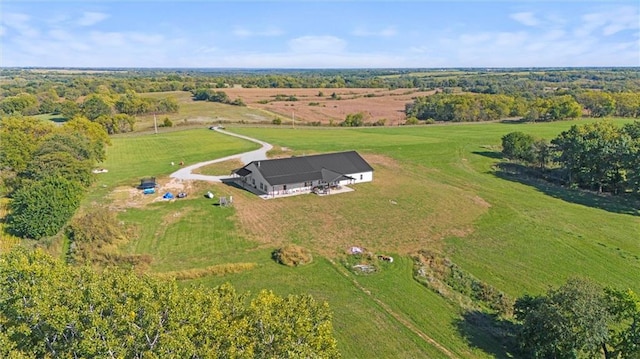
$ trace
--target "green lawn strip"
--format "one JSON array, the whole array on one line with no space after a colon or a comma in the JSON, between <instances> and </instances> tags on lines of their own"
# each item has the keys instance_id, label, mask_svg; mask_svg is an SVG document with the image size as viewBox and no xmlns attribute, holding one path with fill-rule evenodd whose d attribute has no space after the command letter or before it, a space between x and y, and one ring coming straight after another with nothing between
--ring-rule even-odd
<instances>
[{"instance_id":1,"label":"green lawn strip","mask_svg":"<svg viewBox=\"0 0 640 359\"><path fill-rule=\"evenodd\" d=\"M120 218L127 223L134 224L139 230L139 235L137 239L129 244L126 249L127 253L148 254L153 256L151 270L159 272L174 271L195 268L202 268L213 265L234 262L251 262L244 257L244 250L255 248L257 244L247 241L238 235L235 222L231 219L234 209L214 206L214 201L201 197L155 203L144 209L130 209L120 214Z\"/></svg>"},{"instance_id":2,"label":"green lawn strip","mask_svg":"<svg viewBox=\"0 0 640 359\"><path fill-rule=\"evenodd\" d=\"M210 286L218 285L228 281L241 291L249 291L254 294L265 288L271 290L280 295L297 294L309 294L318 300L327 301L333 312L333 326L340 350L344 358L447 358L440 351L417 336L386 312L368 295L355 286L350 279L342 275L327 259L317 257L311 264L303 267L291 268L277 264L270 259L270 250L264 250L258 269L222 277L210 277L188 282Z\"/></svg>"}]
</instances>

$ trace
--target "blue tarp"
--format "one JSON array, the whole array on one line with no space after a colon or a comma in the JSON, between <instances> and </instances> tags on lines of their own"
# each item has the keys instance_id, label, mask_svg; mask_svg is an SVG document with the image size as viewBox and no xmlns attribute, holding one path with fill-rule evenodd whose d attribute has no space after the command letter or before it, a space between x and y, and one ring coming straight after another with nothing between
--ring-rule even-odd
<instances>
[{"instance_id":1,"label":"blue tarp","mask_svg":"<svg viewBox=\"0 0 640 359\"><path fill-rule=\"evenodd\" d=\"M174 195L170 192L168 192L164 194L163 197L165 199L173 199L174 197Z\"/></svg>"},{"instance_id":2,"label":"blue tarp","mask_svg":"<svg viewBox=\"0 0 640 359\"><path fill-rule=\"evenodd\" d=\"M143 194L153 194L155 193L155 189L153 188L147 188L143 190Z\"/></svg>"}]
</instances>

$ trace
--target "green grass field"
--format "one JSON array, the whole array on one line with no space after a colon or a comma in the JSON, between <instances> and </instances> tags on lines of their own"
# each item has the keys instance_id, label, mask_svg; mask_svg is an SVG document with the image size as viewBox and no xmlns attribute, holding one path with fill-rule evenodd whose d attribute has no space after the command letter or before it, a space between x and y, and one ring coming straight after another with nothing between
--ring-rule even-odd
<instances>
[{"instance_id":1,"label":"green grass field","mask_svg":"<svg viewBox=\"0 0 640 359\"><path fill-rule=\"evenodd\" d=\"M245 107L227 105L219 103L204 101L193 101L190 92L180 91L174 91L170 92L144 93L140 97L153 98L163 98L172 97L179 103L179 109L178 113L168 114L162 114L155 117L160 125L165 118L169 118L173 123L177 127L188 125L201 124L211 124L231 122L254 123L269 123L276 115L263 110ZM153 115L143 115L136 118L136 125L137 129L144 129L148 130L153 129L154 123Z\"/></svg>"},{"instance_id":2,"label":"green grass field","mask_svg":"<svg viewBox=\"0 0 640 359\"><path fill-rule=\"evenodd\" d=\"M211 189L218 195L234 195L234 208L214 207L214 202L197 195L173 202L155 202L122 211L119 218L136 227L138 235L122 251L152 255L151 272L175 271L227 263L256 263L256 268L224 276L211 276L182 283L210 286L230 281L236 288L256 293L265 287L279 294L309 293L329 303L334 313L334 327L341 351L346 358L392 357L403 358L430 357L507 357L507 353L487 334L464 325L462 309L412 280L411 253L423 247L440 251L470 273L513 296L544 291L549 285L557 285L574 275L586 276L608 286L627 287L640 293L640 213L637 204L620 204L618 200L536 183L529 184L499 177L492 170L501 136L516 130L550 139L579 121L530 124L501 123L358 129L314 128L281 129L271 128L227 127L232 131L290 149L294 154L356 150L372 161L375 182L354 186L354 192L324 197L308 195L265 201L239 189L220 184L200 184L198 190ZM107 173L101 175L89 202L110 201L108 194L117 186L135 186L140 175L165 177L175 169L169 162L183 160L189 164L256 148L252 144L203 129L115 137L108 151ZM341 252L350 244L362 245L375 252L393 255L396 262L382 265L382 272L368 276L356 276L340 264ZM316 257L311 264L297 269L274 264L269 255L280 243L292 242L310 248Z\"/></svg>"}]
</instances>

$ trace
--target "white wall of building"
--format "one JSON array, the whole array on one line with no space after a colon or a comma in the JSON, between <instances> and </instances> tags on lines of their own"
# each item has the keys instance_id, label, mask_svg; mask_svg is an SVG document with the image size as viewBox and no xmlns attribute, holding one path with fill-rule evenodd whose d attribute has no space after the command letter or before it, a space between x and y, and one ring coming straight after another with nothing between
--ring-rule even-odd
<instances>
[{"instance_id":1,"label":"white wall of building","mask_svg":"<svg viewBox=\"0 0 640 359\"><path fill-rule=\"evenodd\" d=\"M351 174L347 174L347 176L354 178L354 181L350 182L353 183L371 182L373 179L373 173L374 172L370 171L369 172L355 173Z\"/></svg>"},{"instance_id":2,"label":"white wall of building","mask_svg":"<svg viewBox=\"0 0 640 359\"><path fill-rule=\"evenodd\" d=\"M315 181L303 183L298 183L270 186L259 171L258 162L247 165L247 169L252 172L244 178L246 186L250 186L253 187L259 191L272 196L296 194L297 193L306 193L311 192L313 188L319 185L321 181ZM358 173L348 174L346 175L354 179L340 181L339 185L347 185L365 182L371 182L373 179L373 172L371 171Z\"/></svg>"}]
</instances>

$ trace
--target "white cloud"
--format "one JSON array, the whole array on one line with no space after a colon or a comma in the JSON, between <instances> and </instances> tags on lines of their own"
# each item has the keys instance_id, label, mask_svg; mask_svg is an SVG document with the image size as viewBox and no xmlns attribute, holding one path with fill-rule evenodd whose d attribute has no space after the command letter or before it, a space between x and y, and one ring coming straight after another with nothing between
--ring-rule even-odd
<instances>
[{"instance_id":1,"label":"white cloud","mask_svg":"<svg viewBox=\"0 0 640 359\"><path fill-rule=\"evenodd\" d=\"M122 46L126 44L125 37L126 37L124 33L116 32L106 32L94 31L90 33L90 39L99 46L104 47L118 47Z\"/></svg>"},{"instance_id":2,"label":"white cloud","mask_svg":"<svg viewBox=\"0 0 640 359\"><path fill-rule=\"evenodd\" d=\"M419 54L423 54L429 52L429 47L428 47L424 45L419 45L421 46L411 46L409 49L410 52Z\"/></svg>"},{"instance_id":3,"label":"white cloud","mask_svg":"<svg viewBox=\"0 0 640 359\"><path fill-rule=\"evenodd\" d=\"M485 33L463 34L458 37L458 41L463 45L467 46L472 45L478 45L490 41L494 35L490 33L484 32Z\"/></svg>"},{"instance_id":4,"label":"white cloud","mask_svg":"<svg viewBox=\"0 0 640 359\"><path fill-rule=\"evenodd\" d=\"M521 44L526 40L527 40L528 36L525 32L500 32L495 36L494 40L496 45L501 46L513 47L517 47Z\"/></svg>"},{"instance_id":5,"label":"white cloud","mask_svg":"<svg viewBox=\"0 0 640 359\"><path fill-rule=\"evenodd\" d=\"M601 33L602 35L609 36L622 31L640 29L640 8L628 6L622 6L624 7L612 8L597 12L589 13L581 16L582 24L573 31L578 36L588 36L594 33Z\"/></svg>"},{"instance_id":6,"label":"white cloud","mask_svg":"<svg viewBox=\"0 0 640 359\"><path fill-rule=\"evenodd\" d=\"M65 30L61 29L53 29L48 32L48 34L52 39L62 41L70 41L73 37L70 33Z\"/></svg>"},{"instance_id":7,"label":"white cloud","mask_svg":"<svg viewBox=\"0 0 640 359\"><path fill-rule=\"evenodd\" d=\"M38 29L30 25L31 17L25 14L17 13L5 13L0 19L0 21L4 27L6 32L13 30L17 31L20 35L25 37L34 38L38 37L40 33Z\"/></svg>"},{"instance_id":8,"label":"white cloud","mask_svg":"<svg viewBox=\"0 0 640 359\"><path fill-rule=\"evenodd\" d=\"M258 31L251 30L244 27L237 27L232 31L235 36L244 38L251 37L273 37L282 35L283 31L281 29L274 27L267 27L266 29Z\"/></svg>"},{"instance_id":9,"label":"white cloud","mask_svg":"<svg viewBox=\"0 0 640 359\"><path fill-rule=\"evenodd\" d=\"M362 37L392 37L397 35L397 31L394 26L390 26L385 28L375 31L368 30L367 28L361 27L355 29L352 33L352 35Z\"/></svg>"},{"instance_id":10,"label":"white cloud","mask_svg":"<svg viewBox=\"0 0 640 359\"><path fill-rule=\"evenodd\" d=\"M179 59L184 66L192 66L196 63L203 67L235 67L258 68L358 68L377 67L381 68L400 67L415 67L416 63L407 61L407 59L399 55L368 53L298 54L283 53L265 53L258 56L251 54L223 55L213 57L183 58ZM430 64L422 62L423 66L429 66Z\"/></svg>"},{"instance_id":11,"label":"white cloud","mask_svg":"<svg viewBox=\"0 0 640 359\"><path fill-rule=\"evenodd\" d=\"M540 22L535 16L532 12L520 12L516 13L510 14L510 18L524 25L529 26L535 26L539 24Z\"/></svg>"},{"instance_id":12,"label":"white cloud","mask_svg":"<svg viewBox=\"0 0 640 359\"><path fill-rule=\"evenodd\" d=\"M209 54L216 53L219 49L216 47L212 47L202 46L197 48L196 48L194 52L197 54Z\"/></svg>"},{"instance_id":13,"label":"white cloud","mask_svg":"<svg viewBox=\"0 0 640 359\"><path fill-rule=\"evenodd\" d=\"M311 53L315 54L320 53L340 53L345 49L347 44L344 40L334 36L302 36L289 41L289 47L292 52L299 53Z\"/></svg>"},{"instance_id":14,"label":"white cloud","mask_svg":"<svg viewBox=\"0 0 640 359\"><path fill-rule=\"evenodd\" d=\"M81 18L76 21L77 25L86 27L87 26L91 26L100 22L109 17L109 15L104 13L96 12L84 12Z\"/></svg>"}]
</instances>

